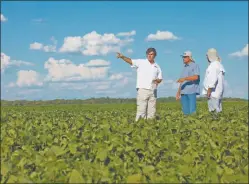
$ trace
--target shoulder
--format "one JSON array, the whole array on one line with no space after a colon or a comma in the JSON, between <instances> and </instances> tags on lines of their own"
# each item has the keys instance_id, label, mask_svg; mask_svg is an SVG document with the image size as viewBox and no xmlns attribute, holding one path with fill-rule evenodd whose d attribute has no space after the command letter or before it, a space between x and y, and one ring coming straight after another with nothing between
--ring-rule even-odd
<instances>
[{"instance_id":1,"label":"shoulder","mask_svg":"<svg viewBox=\"0 0 249 184\"><path fill-rule=\"evenodd\" d=\"M217 70L221 67L220 66L218 62L211 62L208 67L207 70L210 70L208 71L213 70Z\"/></svg>"},{"instance_id":2,"label":"shoulder","mask_svg":"<svg viewBox=\"0 0 249 184\"><path fill-rule=\"evenodd\" d=\"M191 62L189 69L190 70L194 72L200 71L199 70L199 65L197 63L193 62Z\"/></svg>"},{"instance_id":3,"label":"shoulder","mask_svg":"<svg viewBox=\"0 0 249 184\"><path fill-rule=\"evenodd\" d=\"M137 66L135 67L140 67L142 63L146 61L146 59L130 59L132 60L132 64L133 66L131 67Z\"/></svg>"},{"instance_id":4,"label":"shoulder","mask_svg":"<svg viewBox=\"0 0 249 184\"><path fill-rule=\"evenodd\" d=\"M196 63L194 62L191 62L191 67L195 68L198 67L200 66Z\"/></svg>"},{"instance_id":5,"label":"shoulder","mask_svg":"<svg viewBox=\"0 0 249 184\"><path fill-rule=\"evenodd\" d=\"M132 61L137 62L145 62L147 60L145 59L131 59Z\"/></svg>"}]
</instances>

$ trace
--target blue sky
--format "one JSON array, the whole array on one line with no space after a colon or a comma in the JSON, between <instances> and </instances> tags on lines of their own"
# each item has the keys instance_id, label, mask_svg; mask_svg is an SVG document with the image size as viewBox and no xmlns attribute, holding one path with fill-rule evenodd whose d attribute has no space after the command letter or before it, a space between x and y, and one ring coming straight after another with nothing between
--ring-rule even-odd
<instances>
[{"instance_id":1,"label":"blue sky","mask_svg":"<svg viewBox=\"0 0 249 184\"><path fill-rule=\"evenodd\" d=\"M20 99L37 100L41 99L46 100L59 98L70 99L78 98L82 99L94 97L135 97L136 72L131 67L121 60L116 59L115 51L120 51L125 55L134 59L145 58L145 52L148 47L156 47L158 54L156 61L162 68L164 80L158 90L158 97L175 96L177 89L177 80L180 75L183 65L180 55L187 50L192 51L194 57L200 68L201 74L201 87L207 65L205 54L209 48L216 48L221 58L226 71L226 81L225 96L233 97L248 98L248 2L199 2L195 1L191 2L71 2L38 2L2 2L1 13L1 99L13 100Z\"/></svg>"}]
</instances>

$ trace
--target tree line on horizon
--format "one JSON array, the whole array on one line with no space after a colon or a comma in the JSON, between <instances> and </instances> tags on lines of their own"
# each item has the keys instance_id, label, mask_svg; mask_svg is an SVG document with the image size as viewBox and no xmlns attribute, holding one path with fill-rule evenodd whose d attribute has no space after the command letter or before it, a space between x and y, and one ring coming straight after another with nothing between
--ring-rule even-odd
<instances>
[{"instance_id":1,"label":"tree line on horizon","mask_svg":"<svg viewBox=\"0 0 249 184\"><path fill-rule=\"evenodd\" d=\"M66 104L117 104L132 103L136 103L136 99L134 98L114 98L106 97L103 97L99 98L79 99L64 99L44 100L15 100L11 101L7 100L1 100L1 106L15 106L34 105L47 105ZM176 101L175 97L166 97L162 98L158 98L158 102L160 103L169 102L174 102ZM229 98L223 98L223 101L248 101L247 99L235 98L227 97ZM204 101L208 100L204 97L201 97L197 98L197 101Z\"/></svg>"}]
</instances>

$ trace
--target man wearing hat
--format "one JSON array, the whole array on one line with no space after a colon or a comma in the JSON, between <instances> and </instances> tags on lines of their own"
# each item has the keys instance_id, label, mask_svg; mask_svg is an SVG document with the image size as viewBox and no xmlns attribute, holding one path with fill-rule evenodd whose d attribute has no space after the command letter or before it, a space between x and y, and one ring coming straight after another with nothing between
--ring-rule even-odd
<instances>
[{"instance_id":1,"label":"man wearing hat","mask_svg":"<svg viewBox=\"0 0 249 184\"><path fill-rule=\"evenodd\" d=\"M182 56L184 64L184 67L181 74L181 78L177 81L180 85L176 95L176 100L182 99L181 100L182 110L185 116L196 112L196 96L200 94L200 89L199 85L200 81L200 73L198 64L196 64L192 57L192 53L189 51L185 51Z\"/></svg>"},{"instance_id":2,"label":"man wearing hat","mask_svg":"<svg viewBox=\"0 0 249 184\"><path fill-rule=\"evenodd\" d=\"M207 53L207 60L209 64L208 68L206 70L203 86L204 84L202 94L207 96L208 100L208 107L210 112L216 112L218 113L222 111L222 103L221 103L224 91L224 80L225 70L218 55L217 50L213 48L210 48Z\"/></svg>"}]
</instances>

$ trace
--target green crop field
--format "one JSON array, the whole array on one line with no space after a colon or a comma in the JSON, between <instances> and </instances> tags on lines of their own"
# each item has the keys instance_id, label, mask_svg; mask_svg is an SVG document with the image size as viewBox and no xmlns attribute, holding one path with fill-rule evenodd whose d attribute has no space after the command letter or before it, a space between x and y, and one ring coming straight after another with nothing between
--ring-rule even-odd
<instances>
[{"instance_id":1,"label":"green crop field","mask_svg":"<svg viewBox=\"0 0 249 184\"><path fill-rule=\"evenodd\" d=\"M77 105L56 105L7 107L2 107L1 112L1 183L38 183L42 182L52 183L56 182L67 183L132 183L136 182L151 183L159 182L166 183L248 183L248 102L224 102L223 107L224 111L218 116L214 114L208 114L206 102L198 102L198 114L186 118L181 114L180 103L158 103L157 112L158 118L155 120L134 122L136 108L135 104Z\"/></svg>"}]
</instances>

